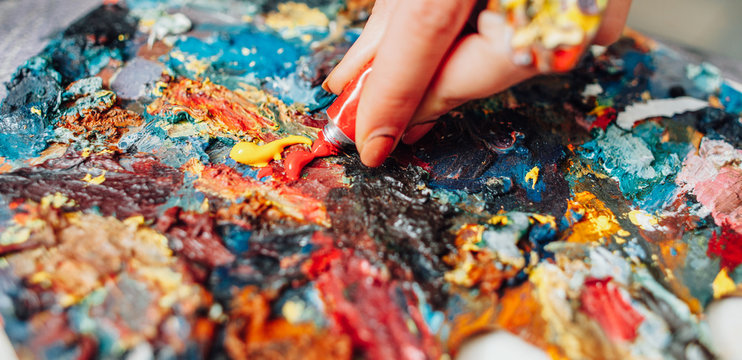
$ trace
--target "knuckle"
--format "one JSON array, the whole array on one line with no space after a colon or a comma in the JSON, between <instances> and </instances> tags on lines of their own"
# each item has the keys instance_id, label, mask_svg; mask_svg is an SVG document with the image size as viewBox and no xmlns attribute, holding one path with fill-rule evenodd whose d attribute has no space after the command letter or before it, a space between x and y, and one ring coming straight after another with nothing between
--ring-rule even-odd
<instances>
[{"instance_id":1,"label":"knuckle","mask_svg":"<svg viewBox=\"0 0 742 360\"><path fill-rule=\"evenodd\" d=\"M401 91L403 92L397 92L393 94L386 95L381 103L386 104L391 108L395 108L399 109L404 108L415 108L419 100L419 95L414 94L411 92Z\"/></svg>"},{"instance_id":2,"label":"knuckle","mask_svg":"<svg viewBox=\"0 0 742 360\"><path fill-rule=\"evenodd\" d=\"M430 38L434 38L446 33L451 32L457 21L459 9L454 6L457 2L448 0L420 0L415 2L410 11L410 18L415 20L417 35L425 36ZM458 32L457 28L452 32Z\"/></svg>"}]
</instances>

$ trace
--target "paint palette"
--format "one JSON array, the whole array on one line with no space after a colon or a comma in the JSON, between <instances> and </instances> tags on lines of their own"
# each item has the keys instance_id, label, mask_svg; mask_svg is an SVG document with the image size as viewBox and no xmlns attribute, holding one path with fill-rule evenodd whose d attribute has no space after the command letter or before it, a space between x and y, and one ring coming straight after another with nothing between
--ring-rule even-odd
<instances>
[{"instance_id":1,"label":"paint palette","mask_svg":"<svg viewBox=\"0 0 742 360\"><path fill-rule=\"evenodd\" d=\"M306 141L287 142L253 167L234 162L228 155L238 141L260 145L291 136L314 140L327 119L322 110L334 99L318 86L359 34L372 2L321 0L279 3L272 1L129 0L126 4L106 3L71 25L16 71L0 108L0 308L5 331L19 358L260 358L349 359L449 358L477 334L498 330L511 332L554 358L713 358L717 351L705 321L706 307L718 299L740 295L742 276L742 89L709 64L690 64L669 49L633 32L609 48L592 48L573 72L535 78L490 98L465 105L444 116L433 132L413 147L400 147L381 168L366 169L353 152L311 162L297 181L286 177L283 161L288 154L306 149Z\"/></svg>"}]
</instances>

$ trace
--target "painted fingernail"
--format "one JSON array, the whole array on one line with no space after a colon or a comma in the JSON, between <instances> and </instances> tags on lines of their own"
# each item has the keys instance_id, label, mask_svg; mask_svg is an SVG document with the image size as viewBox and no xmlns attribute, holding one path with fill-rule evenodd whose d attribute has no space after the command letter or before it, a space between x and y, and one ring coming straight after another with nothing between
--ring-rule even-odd
<instances>
[{"instance_id":1,"label":"painted fingernail","mask_svg":"<svg viewBox=\"0 0 742 360\"><path fill-rule=\"evenodd\" d=\"M396 140L394 136L387 134L383 134L370 137L363 143L360 154L361 160L366 166L373 167L381 165L392 151L394 147Z\"/></svg>"}]
</instances>

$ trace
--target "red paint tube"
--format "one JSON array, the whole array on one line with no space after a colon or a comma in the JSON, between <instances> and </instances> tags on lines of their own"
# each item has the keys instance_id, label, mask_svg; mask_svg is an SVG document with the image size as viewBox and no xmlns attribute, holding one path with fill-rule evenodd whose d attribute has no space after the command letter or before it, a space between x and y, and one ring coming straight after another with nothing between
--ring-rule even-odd
<instances>
[{"instance_id":1,"label":"red paint tube","mask_svg":"<svg viewBox=\"0 0 742 360\"><path fill-rule=\"evenodd\" d=\"M347 84L336 100L325 110L331 120L323 130L326 139L337 146L352 145L355 141L355 130L357 109L360 98L361 89L372 69L370 61L362 69L359 75Z\"/></svg>"},{"instance_id":2,"label":"red paint tube","mask_svg":"<svg viewBox=\"0 0 742 360\"><path fill-rule=\"evenodd\" d=\"M349 147L355 144L355 130L357 109L362 87L372 69L370 61L362 69L359 75L347 84L336 100L327 108L326 112L330 120L320 133L313 145L311 151L297 151L288 155L285 162L285 171L288 178L294 180L299 178L304 167L316 158L337 154L338 150L343 147Z\"/></svg>"}]
</instances>

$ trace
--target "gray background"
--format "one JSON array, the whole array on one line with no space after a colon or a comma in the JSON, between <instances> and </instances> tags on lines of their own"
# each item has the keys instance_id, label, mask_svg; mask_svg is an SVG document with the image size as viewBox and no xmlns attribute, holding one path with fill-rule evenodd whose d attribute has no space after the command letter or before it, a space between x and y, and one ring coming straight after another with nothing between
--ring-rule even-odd
<instances>
[{"instance_id":1,"label":"gray background","mask_svg":"<svg viewBox=\"0 0 742 360\"><path fill-rule=\"evenodd\" d=\"M689 50L694 61L707 60L721 67L727 75L739 81L742 76L742 23L739 19L742 14L742 0L634 0L629 21L631 27L670 43ZM7 82L15 69L27 59L40 51L51 36L63 29L77 18L99 4L103 0L0 0L0 83ZM6 91L4 86L0 86L0 99L4 98Z\"/></svg>"}]
</instances>

